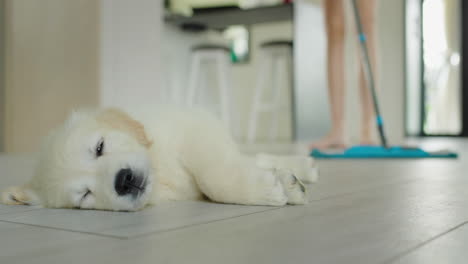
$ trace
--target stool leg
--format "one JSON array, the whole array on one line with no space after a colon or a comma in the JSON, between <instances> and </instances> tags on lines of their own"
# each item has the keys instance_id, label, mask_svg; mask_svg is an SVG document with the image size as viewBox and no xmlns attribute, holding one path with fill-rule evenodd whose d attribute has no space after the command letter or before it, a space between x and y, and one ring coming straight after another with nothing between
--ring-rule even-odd
<instances>
[{"instance_id":1,"label":"stool leg","mask_svg":"<svg viewBox=\"0 0 468 264\"><path fill-rule=\"evenodd\" d=\"M230 101L232 96L230 86L231 82L229 74L229 59L223 51L222 53L218 53L218 61L222 64L218 67L220 90L221 113L223 120L226 124L226 125L230 130L232 134L236 134L231 130L232 125L231 122L231 106Z\"/></svg>"},{"instance_id":2,"label":"stool leg","mask_svg":"<svg viewBox=\"0 0 468 264\"><path fill-rule=\"evenodd\" d=\"M284 73L281 66L284 60L281 55L277 55L274 60L274 68L273 72L275 76L273 87L273 99L272 104L273 102L272 115L273 115L271 124L270 129L270 140L272 141L278 138L279 130L279 120L282 113L283 108L281 104L281 87L285 87Z\"/></svg>"},{"instance_id":3,"label":"stool leg","mask_svg":"<svg viewBox=\"0 0 468 264\"><path fill-rule=\"evenodd\" d=\"M190 70L190 72L187 89L186 102L187 106L193 106L195 102L195 96L198 85L199 80L199 76L201 64L201 58L199 54L195 52L192 56Z\"/></svg>"},{"instance_id":4,"label":"stool leg","mask_svg":"<svg viewBox=\"0 0 468 264\"><path fill-rule=\"evenodd\" d=\"M171 63L170 72L166 73L167 85L166 89L168 89L169 99L170 102L176 104L180 104L183 99L184 99L181 95L180 89L181 89L180 85L177 85L176 80L178 79L174 76L177 71L173 70L175 69L173 63Z\"/></svg>"},{"instance_id":5,"label":"stool leg","mask_svg":"<svg viewBox=\"0 0 468 264\"><path fill-rule=\"evenodd\" d=\"M277 96L280 84L278 82L278 59L276 54L272 60L272 70L273 78L272 87L271 92L272 90L272 97L271 106L272 104L270 115L269 140L273 142L276 132L278 120L277 111L278 105L276 104L277 98L276 99Z\"/></svg>"},{"instance_id":6,"label":"stool leg","mask_svg":"<svg viewBox=\"0 0 468 264\"><path fill-rule=\"evenodd\" d=\"M259 73L257 79L257 81L254 92L253 101L250 117L248 130L247 141L249 143L253 143L255 139L257 130L258 116L261 112L263 91L265 83L267 76L268 69L270 65L270 60L266 54L261 53L260 58L260 64Z\"/></svg>"},{"instance_id":7,"label":"stool leg","mask_svg":"<svg viewBox=\"0 0 468 264\"><path fill-rule=\"evenodd\" d=\"M208 70L209 60L205 61L203 58L202 60L199 65L200 65L198 73L196 93L194 95L194 105L198 104L199 105L203 105L204 101L202 100L206 100L206 92L209 88L209 77L208 79L209 72Z\"/></svg>"}]
</instances>

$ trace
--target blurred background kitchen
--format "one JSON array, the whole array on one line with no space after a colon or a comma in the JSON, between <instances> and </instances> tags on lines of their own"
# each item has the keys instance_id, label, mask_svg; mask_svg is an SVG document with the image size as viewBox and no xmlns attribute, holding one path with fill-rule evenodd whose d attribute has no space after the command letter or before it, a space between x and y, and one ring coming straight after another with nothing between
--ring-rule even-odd
<instances>
[{"instance_id":1,"label":"blurred background kitchen","mask_svg":"<svg viewBox=\"0 0 468 264\"><path fill-rule=\"evenodd\" d=\"M238 142L248 144L307 142L321 137L329 130L330 124L326 76L326 38L321 0L132 0L0 0L0 150L8 152L34 152L42 138L75 108L157 104L198 105L211 111L223 119ZM378 60L378 83L383 114L390 141L394 144L404 141L407 136L466 136L467 132L463 129L464 109L460 68L463 63L461 0L379 0L377 10ZM348 32L346 49L347 89L347 129L352 141L357 140L359 116L357 43L349 3L345 0Z\"/></svg>"}]
</instances>

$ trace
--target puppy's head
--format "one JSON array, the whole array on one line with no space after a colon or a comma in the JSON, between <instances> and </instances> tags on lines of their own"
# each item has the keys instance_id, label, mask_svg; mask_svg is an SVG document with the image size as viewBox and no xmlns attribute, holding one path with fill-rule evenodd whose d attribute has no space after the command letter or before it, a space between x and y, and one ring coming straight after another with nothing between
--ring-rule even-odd
<instances>
[{"instance_id":1,"label":"puppy's head","mask_svg":"<svg viewBox=\"0 0 468 264\"><path fill-rule=\"evenodd\" d=\"M114 108L93 112L82 111L73 113L67 121L47 138L43 145L40 155L36 172L30 182L24 185L12 187L5 191L2 196L3 202L7 204L16 204L39 205L56 208L75 208L130 211L139 210L147 204L152 190L153 171L149 157L149 149L151 142L147 137L143 126L125 113Z\"/></svg>"}]
</instances>

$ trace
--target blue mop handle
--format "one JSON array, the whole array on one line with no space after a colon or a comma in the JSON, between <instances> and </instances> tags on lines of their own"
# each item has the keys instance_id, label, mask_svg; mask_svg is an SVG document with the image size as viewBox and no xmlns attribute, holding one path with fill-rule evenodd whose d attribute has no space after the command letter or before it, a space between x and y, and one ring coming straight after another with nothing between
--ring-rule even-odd
<instances>
[{"instance_id":1,"label":"blue mop handle","mask_svg":"<svg viewBox=\"0 0 468 264\"><path fill-rule=\"evenodd\" d=\"M374 76L372 71L367 44L367 39L364 33L362 24L356 0L352 0L352 4L354 12L356 23L357 29L359 34L359 38L361 49L361 54L363 62L363 66L366 79L368 82L369 89L371 93L375 112L376 116L376 122L381 141L382 147L388 148L387 142L383 125L384 124L383 119L380 113L377 95L376 93Z\"/></svg>"}]
</instances>

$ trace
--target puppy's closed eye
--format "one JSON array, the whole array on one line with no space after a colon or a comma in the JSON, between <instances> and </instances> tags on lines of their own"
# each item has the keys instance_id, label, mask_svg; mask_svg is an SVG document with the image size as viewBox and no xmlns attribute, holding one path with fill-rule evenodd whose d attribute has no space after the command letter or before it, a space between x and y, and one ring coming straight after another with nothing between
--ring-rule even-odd
<instances>
[{"instance_id":1,"label":"puppy's closed eye","mask_svg":"<svg viewBox=\"0 0 468 264\"><path fill-rule=\"evenodd\" d=\"M87 189L86 190L81 198L79 202L79 207L82 207L83 202L87 200L86 199L90 197L92 194L91 190Z\"/></svg>"},{"instance_id":2,"label":"puppy's closed eye","mask_svg":"<svg viewBox=\"0 0 468 264\"><path fill-rule=\"evenodd\" d=\"M101 139L98 143L95 150L95 154L96 158L97 158L103 155L104 151L104 139Z\"/></svg>"}]
</instances>

